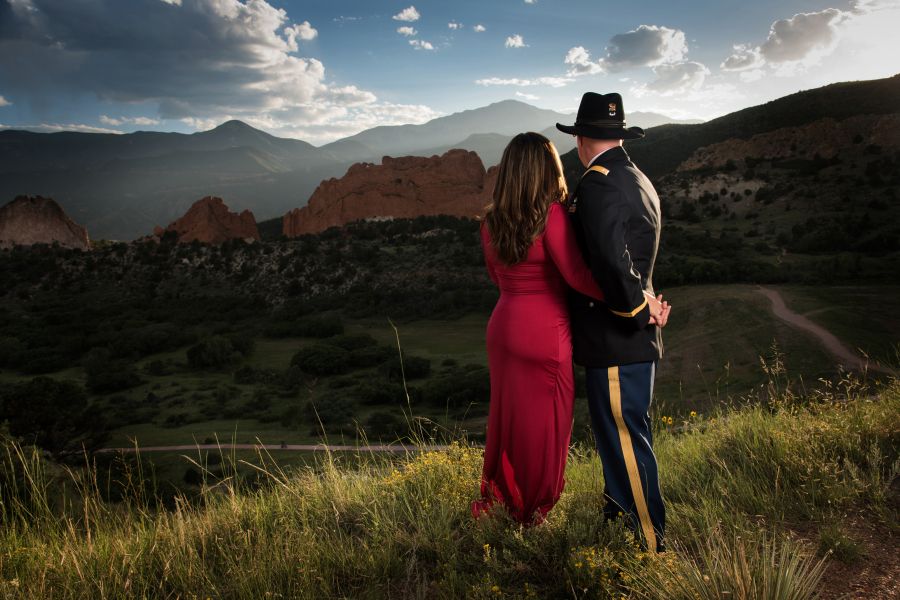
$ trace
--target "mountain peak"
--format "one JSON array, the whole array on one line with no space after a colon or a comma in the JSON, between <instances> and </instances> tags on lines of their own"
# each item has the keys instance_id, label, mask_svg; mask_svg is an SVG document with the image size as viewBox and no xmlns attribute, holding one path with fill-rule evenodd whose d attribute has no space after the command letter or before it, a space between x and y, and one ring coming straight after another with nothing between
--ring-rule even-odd
<instances>
[{"instance_id":1,"label":"mountain peak","mask_svg":"<svg viewBox=\"0 0 900 600\"><path fill-rule=\"evenodd\" d=\"M211 130L212 131L232 132L245 131L259 131L241 120L233 119L224 122Z\"/></svg>"}]
</instances>

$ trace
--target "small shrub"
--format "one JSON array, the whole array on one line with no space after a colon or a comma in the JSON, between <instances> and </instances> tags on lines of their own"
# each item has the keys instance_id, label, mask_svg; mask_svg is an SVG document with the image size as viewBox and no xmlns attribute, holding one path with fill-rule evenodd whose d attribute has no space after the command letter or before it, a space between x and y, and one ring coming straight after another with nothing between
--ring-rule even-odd
<instances>
[{"instance_id":1,"label":"small shrub","mask_svg":"<svg viewBox=\"0 0 900 600\"><path fill-rule=\"evenodd\" d=\"M377 340L369 334L363 333L361 334L339 335L327 339L327 343L344 349L348 351L352 351L369 347L377 346Z\"/></svg>"},{"instance_id":2,"label":"small shrub","mask_svg":"<svg viewBox=\"0 0 900 600\"><path fill-rule=\"evenodd\" d=\"M322 429L327 433L350 433L356 431L356 424L353 419L355 412L353 402L341 392L329 392L312 401L307 402L304 412L307 422L314 424L310 430L312 434L321 433Z\"/></svg>"},{"instance_id":3,"label":"small shrub","mask_svg":"<svg viewBox=\"0 0 900 600\"><path fill-rule=\"evenodd\" d=\"M205 339L188 349L187 354L188 364L195 369L221 369L237 362L240 358L240 353L236 351L232 343L228 338L221 336L214 336Z\"/></svg>"},{"instance_id":4,"label":"small shrub","mask_svg":"<svg viewBox=\"0 0 900 600\"><path fill-rule=\"evenodd\" d=\"M824 555L831 554L838 560L846 564L853 564L858 562L862 556L862 550L857 542L847 535L840 526L834 523L823 525L819 533L819 552Z\"/></svg>"},{"instance_id":5,"label":"small shrub","mask_svg":"<svg viewBox=\"0 0 900 600\"><path fill-rule=\"evenodd\" d=\"M344 373L350 369L350 353L342 348L326 344L315 344L301 349L292 357L291 365L313 375L334 375Z\"/></svg>"}]
</instances>

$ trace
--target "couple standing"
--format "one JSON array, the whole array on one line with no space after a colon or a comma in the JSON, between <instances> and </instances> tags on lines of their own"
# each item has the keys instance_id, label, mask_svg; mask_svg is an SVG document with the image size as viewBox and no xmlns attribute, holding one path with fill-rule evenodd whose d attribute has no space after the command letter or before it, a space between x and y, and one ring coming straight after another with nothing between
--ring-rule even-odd
<instances>
[{"instance_id":1,"label":"couple standing","mask_svg":"<svg viewBox=\"0 0 900 600\"><path fill-rule=\"evenodd\" d=\"M644 137L640 127L626 128L620 94L584 94L573 126L557 125L559 130L576 136L578 155L587 170L569 195L557 151L548 139L537 133L518 134L506 148L501 161L496 186L480 232L489 276L502 292L486 329L491 392L480 500L471 505L475 517L489 511L494 502L502 503L516 520L526 524L540 522L560 497L573 422L574 381L572 360L585 367L592 428L603 466L606 519L623 515L650 550L663 550L664 512L648 416L656 365L662 351L660 328L665 325L671 307L653 294L652 275L660 233L660 207L655 189L622 148L622 140Z\"/></svg>"}]
</instances>

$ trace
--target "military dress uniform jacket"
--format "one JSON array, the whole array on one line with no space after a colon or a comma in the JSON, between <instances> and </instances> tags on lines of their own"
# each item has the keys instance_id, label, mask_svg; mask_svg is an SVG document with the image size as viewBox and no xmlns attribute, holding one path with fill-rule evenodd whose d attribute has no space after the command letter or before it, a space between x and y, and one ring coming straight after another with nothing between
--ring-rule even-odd
<instances>
[{"instance_id":1,"label":"military dress uniform jacket","mask_svg":"<svg viewBox=\"0 0 900 600\"><path fill-rule=\"evenodd\" d=\"M622 147L614 147L597 157L574 190L569 201L569 209L579 245L594 276L604 292L605 303L572 291L569 298L574 359L577 364L593 368L600 368L659 360L663 349L659 327L649 324L650 313L644 290L653 293L652 275L659 243L661 219L659 199L650 181L632 162Z\"/></svg>"}]
</instances>

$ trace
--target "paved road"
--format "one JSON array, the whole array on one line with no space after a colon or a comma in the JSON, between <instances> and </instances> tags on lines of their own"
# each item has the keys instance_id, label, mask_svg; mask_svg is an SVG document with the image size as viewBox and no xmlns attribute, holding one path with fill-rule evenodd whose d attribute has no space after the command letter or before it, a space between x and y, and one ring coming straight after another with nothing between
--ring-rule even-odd
<instances>
[{"instance_id":1,"label":"paved road","mask_svg":"<svg viewBox=\"0 0 900 600\"><path fill-rule=\"evenodd\" d=\"M348 451L364 453L371 452L391 452L398 453L447 450L448 446L444 445L423 446L409 445L366 445L362 446L348 445L329 445L319 444L315 445L303 444L255 444L241 443L239 444L192 444L161 446L142 446L137 449L141 452L162 452L208 450L218 451L245 450L262 450L320 451L343 452ZM104 448L97 452L136 452L135 447Z\"/></svg>"},{"instance_id":2,"label":"paved road","mask_svg":"<svg viewBox=\"0 0 900 600\"><path fill-rule=\"evenodd\" d=\"M824 347L837 358L847 369L861 370L866 369L892 373L890 370L867 361L844 345L841 341L828 330L805 317L789 309L778 291L769 288L761 287L757 290L771 300L773 312L776 316L793 327L806 331L817 337Z\"/></svg>"}]
</instances>

